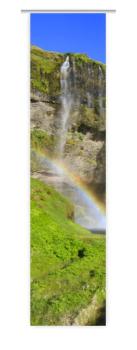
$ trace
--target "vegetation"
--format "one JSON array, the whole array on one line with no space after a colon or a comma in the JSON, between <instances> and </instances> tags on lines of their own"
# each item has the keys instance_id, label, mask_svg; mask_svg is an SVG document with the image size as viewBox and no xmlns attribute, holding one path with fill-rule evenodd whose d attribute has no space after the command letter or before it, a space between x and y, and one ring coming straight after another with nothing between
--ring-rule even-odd
<instances>
[{"instance_id":1,"label":"vegetation","mask_svg":"<svg viewBox=\"0 0 137 350\"><path fill-rule=\"evenodd\" d=\"M32 149L41 150L41 151L44 150L52 151L53 153L54 141L54 137L53 135L49 135L46 131L38 129L32 129L31 132L31 145Z\"/></svg>"},{"instance_id":2,"label":"vegetation","mask_svg":"<svg viewBox=\"0 0 137 350\"><path fill-rule=\"evenodd\" d=\"M43 93L51 95L55 95L59 93L60 85L60 67L63 61L63 55L56 53L48 52L33 46L32 45L31 54L31 86L32 90L37 90Z\"/></svg>"},{"instance_id":3,"label":"vegetation","mask_svg":"<svg viewBox=\"0 0 137 350\"><path fill-rule=\"evenodd\" d=\"M102 306L105 298L105 237L100 235L94 235L73 222L73 206L67 199L58 193L52 188L33 178L31 181L31 295L31 325L59 325L72 324L82 308L88 306L96 296L98 306ZM94 324L98 321L94 319L91 324Z\"/></svg>"},{"instance_id":4,"label":"vegetation","mask_svg":"<svg viewBox=\"0 0 137 350\"><path fill-rule=\"evenodd\" d=\"M80 119L81 121L78 130L80 132L85 133L88 131L94 131L98 130L99 131L105 128L105 117L104 115L100 115L98 118L98 113L97 108L100 108L98 107L98 103L95 99L96 104L95 108L90 108L85 105L82 105L81 103L80 110L80 114L81 118Z\"/></svg>"},{"instance_id":5,"label":"vegetation","mask_svg":"<svg viewBox=\"0 0 137 350\"><path fill-rule=\"evenodd\" d=\"M76 64L82 65L81 64L85 63L88 64L86 63L92 64L95 68L95 66L99 67L97 66L101 66L102 69L105 70L105 64L104 64L101 62L99 62L88 57L88 55L83 53L84 54L80 53L72 53L74 54L70 53L70 54L68 53L69 56L73 58L74 56Z\"/></svg>"}]
</instances>

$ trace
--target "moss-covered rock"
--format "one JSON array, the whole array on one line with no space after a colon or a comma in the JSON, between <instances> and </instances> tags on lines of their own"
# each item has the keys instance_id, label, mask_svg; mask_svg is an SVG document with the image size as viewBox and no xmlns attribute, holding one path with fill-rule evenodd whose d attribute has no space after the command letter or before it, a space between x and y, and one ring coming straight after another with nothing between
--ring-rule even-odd
<instances>
[{"instance_id":1,"label":"moss-covered rock","mask_svg":"<svg viewBox=\"0 0 137 350\"><path fill-rule=\"evenodd\" d=\"M60 88L60 67L63 61L63 55L61 54L43 51L43 50L36 47L32 46L31 53L31 85L32 91L37 91L50 95L54 95L59 94Z\"/></svg>"},{"instance_id":2,"label":"moss-covered rock","mask_svg":"<svg viewBox=\"0 0 137 350\"><path fill-rule=\"evenodd\" d=\"M93 101L97 98L101 88L102 93L102 97L105 96L105 65L102 64L91 59L85 54L74 54L70 53L64 54L53 52L48 52L34 46L32 46L31 51L31 88L33 92L39 91L40 93L44 93L50 96L60 96L60 69L62 64L65 59L66 55L69 55L70 61L70 66L71 70L70 73L71 87L72 91L80 100L86 103L87 101L87 93L93 91ZM99 78L100 70L101 68L102 79Z\"/></svg>"}]
</instances>

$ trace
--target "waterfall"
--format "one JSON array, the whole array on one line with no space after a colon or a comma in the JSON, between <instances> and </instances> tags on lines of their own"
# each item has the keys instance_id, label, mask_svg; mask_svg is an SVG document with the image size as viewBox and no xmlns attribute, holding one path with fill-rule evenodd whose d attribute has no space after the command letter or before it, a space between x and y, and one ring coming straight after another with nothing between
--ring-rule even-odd
<instances>
[{"instance_id":1,"label":"waterfall","mask_svg":"<svg viewBox=\"0 0 137 350\"><path fill-rule=\"evenodd\" d=\"M59 122L57 146L57 150L58 154L57 157L59 161L56 166L56 162L46 159L41 160L45 167L47 173L48 167L53 175L50 178L50 171L48 174L46 181L53 186L61 193L71 200L74 205L75 210L74 215L75 222L88 229L99 230L105 230L105 217L100 210L92 198L73 180L73 175L71 179L69 168L67 172L63 166L65 165L64 152L67 136L69 124L70 114L72 107L80 102L77 96L76 77L77 73L76 71L75 60L73 60L71 69L70 66L69 56L67 56L65 60L60 69L60 75L61 97L61 106L59 116ZM88 107L92 108L93 92L91 88L87 94ZM90 67L88 72L92 79L93 73ZM99 70L99 79L102 80L102 71ZM73 81L71 80L72 78L71 72L73 72Z\"/></svg>"},{"instance_id":2,"label":"waterfall","mask_svg":"<svg viewBox=\"0 0 137 350\"><path fill-rule=\"evenodd\" d=\"M61 85L61 103L60 120L59 139L58 147L59 157L62 158L63 158L63 154L66 141L68 128L68 124L70 113L71 106L72 104L72 100L70 90L70 84L69 77L70 69L69 56L67 56L65 62L62 64L61 69L61 77L60 81Z\"/></svg>"}]
</instances>

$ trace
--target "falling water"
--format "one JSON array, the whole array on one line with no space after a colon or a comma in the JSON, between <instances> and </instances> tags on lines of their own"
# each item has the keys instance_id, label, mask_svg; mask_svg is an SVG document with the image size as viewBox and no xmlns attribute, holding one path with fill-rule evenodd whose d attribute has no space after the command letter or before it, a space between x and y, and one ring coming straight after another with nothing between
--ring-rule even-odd
<instances>
[{"instance_id":1,"label":"falling water","mask_svg":"<svg viewBox=\"0 0 137 350\"><path fill-rule=\"evenodd\" d=\"M60 79L61 85L61 105L60 120L59 139L58 150L60 159L61 158L63 158L63 154L66 141L68 128L68 124L70 112L72 101L71 95L69 87L69 82L70 84L69 77L70 65L69 60L69 56L67 56L65 62L62 64L61 69L61 81Z\"/></svg>"}]
</instances>

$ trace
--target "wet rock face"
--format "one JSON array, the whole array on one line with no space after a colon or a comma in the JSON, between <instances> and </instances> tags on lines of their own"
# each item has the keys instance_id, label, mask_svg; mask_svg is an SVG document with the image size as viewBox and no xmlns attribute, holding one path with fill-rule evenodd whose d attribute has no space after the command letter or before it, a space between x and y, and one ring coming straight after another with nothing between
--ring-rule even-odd
<instances>
[{"instance_id":1,"label":"wet rock face","mask_svg":"<svg viewBox=\"0 0 137 350\"><path fill-rule=\"evenodd\" d=\"M69 89L71 94L72 102L68 126L68 130L65 148L64 149L64 160L72 171L76 172L82 179L89 183L93 184L98 188L105 189L105 66L88 58L86 55L78 54L69 54L70 65L69 82ZM55 141L58 137L60 124L61 95L60 76L60 68L65 59L66 55L44 51L32 46L31 55L31 128L33 134L33 130L39 130L47 135L46 148L50 145L50 152L56 155L57 151ZM52 143L50 139L52 137Z\"/></svg>"}]
</instances>

